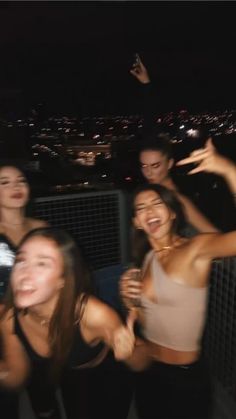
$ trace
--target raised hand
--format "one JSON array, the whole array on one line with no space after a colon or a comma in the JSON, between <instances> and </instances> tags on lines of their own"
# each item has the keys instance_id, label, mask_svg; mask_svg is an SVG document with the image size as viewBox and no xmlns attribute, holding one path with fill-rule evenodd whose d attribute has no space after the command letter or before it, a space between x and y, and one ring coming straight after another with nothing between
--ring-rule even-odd
<instances>
[{"instance_id":1,"label":"raised hand","mask_svg":"<svg viewBox=\"0 0 236 419\"><path fill-rule=\"evenodd\" d=\"M126 325L122 326L121 326L114 332L113 339L113 347L114 355L117 360L125 360L131 356L134 350L135 346L134 324L136 320L137 316L135 311L131 309L128 316L126 321Z\"/></svg>"},{"instance_id":2,"label":"raised hand","mask_svg":"<svg viewBox=\"0 0 236 419\"><path fill-rule=\"evenodd\" d=\"M192 163L198 165L193 169L188 172L188 174L195 174L201 172L207 172L214 173L219 175L223 175L225 170L225 163L227 163L227 159L219 154L216 150L212 142L212 138L209 138L206 143L204 148L198 149L193 151L190 156L177 162L176 165L179 166Z\"/></svg>"},{"instance_id":3,"label":"raised hand","mask_svg":"<svg viewBox=\"0 0 236 419\"><path fill-rule=\"evenodd\" d=\"M138 54L136 54L136 58L137 57L130 71L130 72L137 80L143 84L146 84L150 82L150 78L148 72L146 68L142 62Z\"/></svg>"}]
</instances>

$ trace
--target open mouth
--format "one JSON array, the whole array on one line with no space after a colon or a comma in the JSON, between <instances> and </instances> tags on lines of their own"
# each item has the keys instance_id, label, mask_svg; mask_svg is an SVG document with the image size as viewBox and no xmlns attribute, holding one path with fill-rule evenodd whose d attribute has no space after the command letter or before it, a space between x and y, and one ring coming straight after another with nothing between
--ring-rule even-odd
<instances>
[{"instance_id":1,"label":"open mouth","mask_svg":"<svg viewBox=\"0 0 236 419\"><path fill-rule=\"evenodd\" d=\"M147 221L147 224L149 228L149 230L152 234L154 232L160 227L161 223L161 219L156 217L154 218L152 218Z\"/></svg>"},{"instance_id":2,"label":"open mouth","mask_svg":"<svg viewBox=\"0 0 236 419\"><path fill-rule=\"evenodd\" d=\"M16 193L12 195L11 198L16 199L20 199L24 196L23 195L22 193Z\"/></svg>"}]
</instances>

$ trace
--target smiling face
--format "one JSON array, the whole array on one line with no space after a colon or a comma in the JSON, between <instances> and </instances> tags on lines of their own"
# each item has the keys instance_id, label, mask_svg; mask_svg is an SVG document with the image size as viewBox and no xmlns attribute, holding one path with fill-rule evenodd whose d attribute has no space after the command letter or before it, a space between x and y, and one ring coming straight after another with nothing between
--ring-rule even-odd
<instances>
[{"instance_id":1,"label":"smiling face","mask_svg":"<svg viewBox=\"0 0 236 419\"><path fill-rule=\"evenodd\" d=\"M0 207L5 208L20 208L24 207L27 203L29 198L29 187L25 177L21 171L14 167L10 166L5 166L0 169Z\"/></svg>"},{"instance_id":2,"label":"smiling face","mask_svg":"<svg viewBox=\"0 0 236 419\"><path fill-rule=\"evenodd\" d=\"M137 228L142 228L149 238L162 241L168 240L171 234L173 222L176 216L172 210L165 204L158 194L158 193L153 190L145 190L137 194L134 203L134 210L135 212L134 223Z\"/></svg>"},{"instance_id":3,"label":"smiling face","mask_svg":"<svg viewBox=\"0 0 236 419\"><path fill-rule=\"evenodd\" d=\"M160 151L149 149L151 150L145 150L141 151L139 158L141 170L143 175L148 182L149 183L153 183L162 184L169 176L169 171L173 165L173 159L168 159L168 157Z\"/></svg>"},{"instance_id":4,"label":"smiling face","mask_svg":"<svg viewBox=\"0 0 236 419\"><path fill-rule=\"evenodd\" d=\"M23 244L17 254L15 264L12 271L11 282L15 306L19 308L26 308L45 304L56 305L60 292L64 285L63 273L64 269L63 257L56 243L49 239L42 237L32 237Z\"/></svg>"}]
</instances>

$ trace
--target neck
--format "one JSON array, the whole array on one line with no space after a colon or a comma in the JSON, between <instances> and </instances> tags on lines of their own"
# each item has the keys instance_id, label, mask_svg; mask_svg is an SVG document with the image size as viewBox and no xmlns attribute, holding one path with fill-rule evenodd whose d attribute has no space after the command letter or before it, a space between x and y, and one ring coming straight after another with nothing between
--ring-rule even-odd
<instances>
[{"instance_id":1,"label":"neck","mask_svg":"<svg viewBox=\"0 0 236 419\"><path fill-rule=\"evenodd\" d=\"M177 188L172 179L170 176L167 176L161 183L161 185L171 190L177 190Z\"/></svg>"},{"instance_id":2,"label":"neck","mask_svg":"<svg viewBox=\"0 0 236 419\"><path fill-rule=\"evenodd\" d=\"M160 253L164 251L173 249L178 241L179 241L179 237L177 236L169 236L160 241L159 240L157 241L155 240L151 241L151 245L154 250L156 253Z\"/></svg>"},{"instance_id":3,"label":"neck","mask_svg":"<svg viewBox=\"0 0 236 419\"><path fill-rule=\"evenodd\" d=\"M6 208L8 209L3 209L1 210L0 223L8 227L13 226L21 226L23 227L25 225L26 219L24 212L24 209L12 209Z\"/></svg>"},{"instance_id":4,"label":"neck","mask_svg":"<svg viewBox=\"0 0 236 419\"><path fill-rule=\"evenodd\" d=\"M26 314L28 314L33 321L34 319L34 321L42 326L48 326L52 317L53 313L53 311L51 308L47 307L42 307L36 306L38 307L30 307L30 308L26 310Z\"/></svg>"}]
</instances>

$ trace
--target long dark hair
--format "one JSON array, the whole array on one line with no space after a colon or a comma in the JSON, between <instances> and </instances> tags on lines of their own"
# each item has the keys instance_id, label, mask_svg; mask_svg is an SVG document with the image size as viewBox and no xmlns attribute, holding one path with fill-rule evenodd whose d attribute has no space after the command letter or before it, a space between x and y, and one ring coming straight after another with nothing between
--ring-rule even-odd
<instances>
[{"instance_id":1,"label":"long dark hair","mask_svg":"<svg viewBox=\"0 0 236 419\"><path fill-rule=\"evenodd\" d=\"M175 193L169 189L159 184L145 184L136 188L133 194L132 207L132 216L135 217L135 212L134 203L135 199L139 193L147 191L153 191L160 196L161 199L164 203L175 215L172 225L172 233L180 235L183 228L186 223L186 221L183 208ZM132 259L136 266L140 267L146 254L151 247L146 234L143 230L136 229L135 227L132 227L131 235L132 251Z\"/></svg>"},{"instance_id":2,"label":"long dark hair","mask_svg":"<svg viewBox=\"0 0 236 419\"><path fill-rule=\"evenodd\" d=\"M22 245L31 239L37 237L43 237L55 243L62 255L64 272L63 271L64 286L61 290L55 310L49 324L49 330L48 334L52 357L52 369L54 377L57 377L69 353L71 348L76 327L81 319L83 312L90 290L90 283L89 272L80 251L72 237L65 231L51 227L45 227L32 230L23 238L19 246L19 252ZM10 286L7 304L7 308L14 307L14 300ZM79 313L76 319L75 313Z\"/></svg>"}]
</instances>

